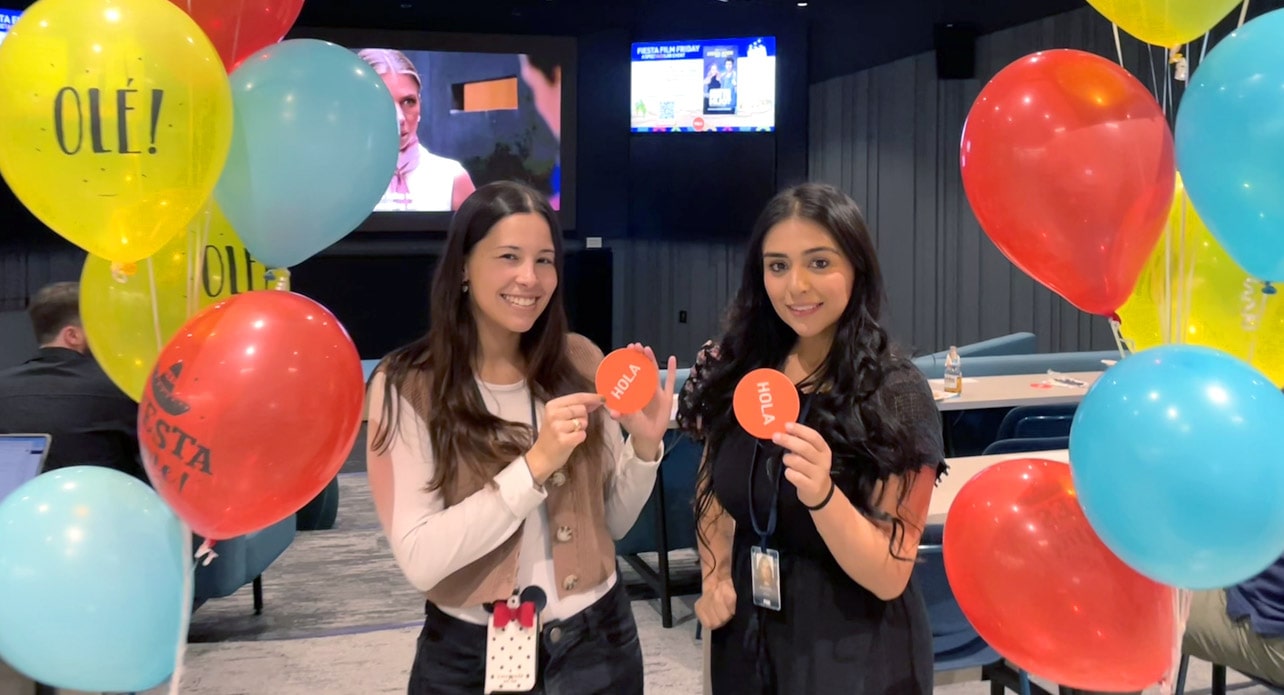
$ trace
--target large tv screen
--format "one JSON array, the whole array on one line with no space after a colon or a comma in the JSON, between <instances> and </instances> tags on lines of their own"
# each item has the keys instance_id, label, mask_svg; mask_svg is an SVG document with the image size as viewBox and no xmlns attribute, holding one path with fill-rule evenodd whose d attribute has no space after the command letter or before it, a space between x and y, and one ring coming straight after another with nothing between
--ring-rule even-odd
<instances>
[{"instance_id":1,"label":"large tv screen","mask_svg":"<svg viewBox=\"0 0 1284 695\"><path fill-rule=\"evenodd\" d=\"M401 136L401 153L384 195L359 231L440 231L446 228L452 211L477 187L498 180L521 180L546 194L560 212L563 226L573 226L574 174L574 39L551 37L448 35L388 31L301 29L292 34L333 41L354 51L382 76L396 104Z\"/></svg>"},{"instance_id":2,"label":"large tv screen","mask_svg":"<svg viewBox=\"0 0 1284 695\"><path fill-rule=\"evenodd\" d=\"M13 24L17 22L21 14L20 10L15 10L0 8L0 43L3 42Z\"/></svg>"},{"instance_id":3,"label":"large tv screen","mask_svg":"<svg viewBox=\"0 0 1284 695\"><path fill-rule=\"evenodd\" d=\"M631 102L631 131L636 132L770 132L775 130L776 71L775 37L747 37L741 38L635 43L632 47Z\"/></svg>"}]
</instances>

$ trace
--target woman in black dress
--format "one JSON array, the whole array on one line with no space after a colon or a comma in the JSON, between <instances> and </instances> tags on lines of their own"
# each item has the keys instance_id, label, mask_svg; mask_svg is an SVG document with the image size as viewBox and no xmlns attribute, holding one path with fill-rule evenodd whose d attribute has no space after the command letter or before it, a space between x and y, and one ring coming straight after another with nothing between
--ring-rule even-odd
<instances>
[{"instance_id":1,"label":"woman in black dress","mask_svg":"<svg viewBox=\"0 0 1284 695\"><path fill-rule=\"evenodd\" d=\"M893 349L879 319L884 290L875 249L856 203L833 187L807 183L777 195L760 216L751 239L741 287L731 307L726 334L703 347L684 389L678 418L684 429L707 443L696 492L704 586L695 613L710 633L713 693L869 694L930 693L933 680L931 633L922 599L910 578L933 487L944 470L939 416L925 376ZM798 422L772 441L756 440L739 426L732 412L733 391L746 372L763 367L778 369L795 382L803 406Z\"/></svg>"}]
</instances>

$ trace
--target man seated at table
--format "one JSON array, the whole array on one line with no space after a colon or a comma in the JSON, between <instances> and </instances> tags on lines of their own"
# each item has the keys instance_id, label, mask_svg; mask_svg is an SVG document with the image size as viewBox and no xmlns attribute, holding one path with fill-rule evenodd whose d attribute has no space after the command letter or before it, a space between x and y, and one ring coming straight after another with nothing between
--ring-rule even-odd
<instances>
[{"instance_id":1,"label":"man seated at table","mask_svg":"<svg viewBox=\"0 0 1284 695\"><path fill-rule=\"evenodd\" d=\"M1197 658L1221 665L1271 684L1284 685L1284 556L1257 576L1228 588L1193 592L1191 606L1183 641L1183 652ZM1081 693L1086 692L1062 688L1062 693Z\"/></svg>"},{"instance_id":2,"label":"man seated at table","mask_svg":"<svg viewBox=\"0 0 1284 695\"><path fill-rule=\"evenodd\" d=\"M92 357L79 314L79 284L74 282L60 282L42 288L31 301L28 311L40 347L38 354L23 364L0 372L0 433L50 434L52 439L44 470L77 465L96 465L116 469L147 482L140 458L137 434L138 405L111 381Z\"/></svg>"},{"instance_id":3,"label":"man seated at table","mask_svg":"<svg viewBox=\"0 0 1284 695\"><path fill-rule=\"evenodd\" d=\"M1194 656L1235 670L1273 684L1284 685L1284 556L1256 577L1226 589L1194 593L1191 611L1183 644L1184 651Z\"/></svg>"}]
</instances>

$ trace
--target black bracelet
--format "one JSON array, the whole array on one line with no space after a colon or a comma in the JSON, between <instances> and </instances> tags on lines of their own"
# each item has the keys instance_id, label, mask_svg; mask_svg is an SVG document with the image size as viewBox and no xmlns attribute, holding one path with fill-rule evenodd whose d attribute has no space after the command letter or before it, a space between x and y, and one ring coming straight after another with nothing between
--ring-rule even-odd
<instances>
[{"instance_id":1,"label":"black bracelet","mask_svg":"<svg viewBox=\"0 0 1284 695\"><path fill-rule=\"evenodd\" d=\"M810 511L818 511L825 507L831 500L834 494L836 487L836 485L831 477L831 486L825 498L816 506L811 506L804 504L804 507Z\"/></svg>"}]
</instances>

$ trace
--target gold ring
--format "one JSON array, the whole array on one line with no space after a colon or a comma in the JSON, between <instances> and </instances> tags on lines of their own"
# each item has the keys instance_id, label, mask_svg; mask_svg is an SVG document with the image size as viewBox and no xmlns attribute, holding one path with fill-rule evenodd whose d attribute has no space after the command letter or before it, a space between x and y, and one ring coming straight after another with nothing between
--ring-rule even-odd
<instances>
[{"instance_id":1,"label":"gold ring","mask_svg":"<svg viewBox=\"0 0 1284 695\"><path fill-rule=\"evenodd\" d=\"M581 428L580 422L578 418L572 418L572 422L574 426L574 431L578 432Z\"/></svg>"}]
</instances>

